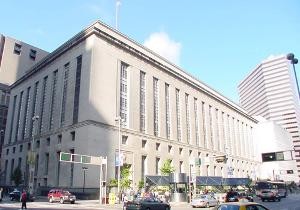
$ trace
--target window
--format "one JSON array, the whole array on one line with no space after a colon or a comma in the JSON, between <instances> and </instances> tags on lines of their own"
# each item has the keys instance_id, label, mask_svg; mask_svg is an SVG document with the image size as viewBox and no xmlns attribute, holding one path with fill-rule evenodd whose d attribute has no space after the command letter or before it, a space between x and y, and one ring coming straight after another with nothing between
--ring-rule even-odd
<instances>
[{"instance_id":1,"label":"window","mask_svg":"<svg viewBox=\"0 0 300 210\"><path fill-rule=\"evenodd\" d=\"M170 99L169 88L169 84L166 83L165 86L165 93L166 109L166 133L167 139L170 139L170 135L171 131L170 129L171 127L170 123L171 125L170 118Z\"/></svg>"},{"instance_id":2,"label":"window","mask_svg":"<svg viewBox=\"0 0 300 210\"><path fill-rule=\"evenodd\" d=\"M145 175L146 175L147 170L146 172L147 160L147 156L144 156L143 154L142 158L141 171L141 179L143 180Z\"/></svg>"},{"instance_id":3,"label":"window","mask_svg":"<svg viewBox=\"0 0 300 210\"><path fill-rule=\"evenodd\" d=\"M36 58L37 51L32 49L30 49L30 54L29 55L30 59L35 60Z\"/></svg>"},{"instance_id":4,"label":"window","mask_svg":"<svg viewBox=\"0 0 300 210\"><path fill-rule=\"evenodd\" d=\"M179 155L182 155L183 148L179 148Z\"/></svg>"},{"instance_id":5,"label":"window","mask_svg":"<svg viewBox=\"0 0 300 210\"><path fill-rule=\"evenodd\" d=\"M143 133L145 133L146 113L146 98L145 100L146 92L145 76L145 72L142 72L141 70L140 75L140 131Z\"/></svg>"},{"instance_id":6,"label":"window","mask_svg":"<svg viewBox=\"0 0 300 210\"><path fill-rule=\"evenodd\" d=\"M158 156L156 159L155 172L157 175L161 173L159 173L160 171L159 172L160 163L160 159Z\"/></svg>"},{"instance_id":7,"label":"window","mask_svg":"<svg viewBox=\"0 0 300 210\"><path fill-rule=\"evenodd\" d=\"M127 84L128 86L127 71L128 65L122 62L121 64L120 77L120 115L123 120L121 125L126 127L128 122L128 93Z\"/></svg>"},{"instance_id":8,"label":"window","mask_svg":"<svg viewBox=\"0 0 300 210\"><path fill-rule=\"evenodd\" d=\"M207 141L206 126L206 117L205 106L205 102L202 101L202 108L201 106L202 110L202 116L203 122L202 120L203 129L204 143L204 147L207 148Z\"/></svg>"},{"instance_id":9,"label":"window","mask_svg":"<svg viewBox=\"0 0 300 210\"><path fill-rule=\"evenodd\" d=\"M180 141L181 141L181 124L180 109L180 93L179 89L176 89L176 110L177 126L177 140Z\"/></svg>"},{"instance_id":10,"label":"window","mask_svg":"<svg viewBox=\"0 0 300 210\"><path fill-rule=\"evenodd\" d=\"M159 151L160 149L160 143L156 143L156 151Z\"/></svg>"},{"instance_id":11,"label":"window","mask_svg":"<svg viewBox=\"0 0 300 210\"><path fill-rule=\"evenodd\" d=\"M19 150L19 152L22 152L23 150L23 145L20 145Z\"/></svg>"},{"instance_id":12,"label":"window","mask_svg":"<svg viewBox=\"0 0 300 210\"><path fill-rule=\"evenodd\" d=\"M147 140L142 140L142 148L146 148Z\"/></svg>"},{"instance_id":13,"label":"window","mask_svg":"<svg viewBox=\"0 0 300 210\"><path fill-rule=\"evenodd\" d=\"M57 138L58 140L58 144L61 144L62 140L62 135L58 135Z\"/></svg>"},{"instance_id":14,"label":"window","mask_svg":"<svg viewBox=\"0 0 300 210\"><path fill-rule=\"evenodd\" d=\"M186 120L187 136L187 142L190 143L190 118L189 103L189 94L186 93L185 96L185 100L186 116Z\"/></svg>"},{"instance_id":15,"label":"window","mask_svg":"<svg viewBox=\"0 0 300 210\"><path fill-rule=\"evenodd\" d=\"M154 135L157 136L158 136L159 130L159 101L158 84L158 80L157 78L153 78L153 99L154 105L153 103L154 115Z\"/></svg>"},{"instance_id":16,"label":"window","mask_svg":"<svg viewBox=\"0 0 300 210\"><path fill-rule=\"evenodd\" d=\"M68 63L64 65L64 70L63 87L62 99L61 112L61 125L64 125L65 121L65 116L66 106L67 96L68 84L69 76L69 72L70 64Z\"/></svg>"},{"instance_id":17,"label":"window","mask_svg":"<svg viewBox=\"0 0 300 210\"><path fill-rule=\"evenodd\" d=\"M54 111L56 107L56 100L57 86L58 74L58 70L56 70L53 72L52 79L52 90L50 106L50 118L49 116L50 121L49 126L49 130L51 130L54 124L54 116L53 118Z\"/></svg>"},{"instance_id":18,"label":"window","mask_svg":"<svg viewBox=\"0 0 300 210\"><path fill-rule=\"evenodd\" d=\"M12 152L14 155L16 148L17 147L13 147L13 152Z\"/></svg>"},{"instance_id":19,"label":"window","mask_svg":"<svg viewBox=\"0 0 300 210\"><path fill-rule=\"evenodd\" d=\"M77 123L78 121L79 103L80 89L81 77L82 61L82 57L81 55L77 57L77 65L76 69L75 84L75 92L74 96L73 111L73 123Z\"/></svg>"},{"instance_id":20,"label":"window","mask_svg":"<svg viewBox=\"0 0 300 210\"><path fill-rule=\"evenodd\" d=\"M47 87L48 76L46 76L46 78L45 76L43 80L42 97L40 107L40 116L39 114L40 118L39 129L39 133L41 133L44 128L45 125L44 114L46 103Z\"/></svg>"},{"instance_id":21,"label":"window","mask_svg":"<svg viewBox=\"0 0 300 210\"><path fill-rule=\"evenodd\" d=\"M75 141L75 131L71 131L73 132L70 132L71 136L71 140L74 141Z\"/></svg>"},{"instance_id":22,"label":"window","mask_svg":"<svg viewBox=\"0 0 300 210\"><path fill-rule=\"evenodd\" d=\"M170 144L168 147L168 153L171 153L172 151L172 146Z\"/></svg>"},{"instance_id":23,"label":"window","mask_svg":"<svg viewBox=\"0 0 300 210\"><path fill-rule=\"evenodd\" d=\"M200 146L199 145L199 141L200 143L199 138L199 131L198 116L198 111L197 98L194 98L194 109L195 121L195 125L196 141L196 145Z\"/></svg>"},{"instance_id":24,"label":"window","mask_svg":"<svg viewBox=\"0 0 300 210\"><path fill-rule=\"evenodd\" d=\"M17 43L15 43L14 50L14 54L20 55L21 53L21 49L22 45Z\"/></svg>"},{"instance_id":25,"label":"window","mask_svg":"<svg viewBox=\"0 0 300 210\"><path fill-rule=\"evenodd\" d=\"M11 119L14 119L16 107L16 104L17 96L14 96L13 103L12 108L13 106L12 110L12 114ZM14 124L14 120L11 120L10 126L9 137L9 143L11 143L12 135Z\"/></svg>"},{"instance_id":26,"label":"window","mask_svg":"<svg viewBox=\"0 0 300 210\"><path fill-rule=\"evenodd\" d=\"M122 136L122 143L123 145L127 145L128 136Z\"/></svg>"},{"instance_id":27,"label":"window","mask_svg":"<svg viewBox=\"0 0 300 210\"><path fill-rule=\"evenodd\" d=\"M179 173L183 173L184 171L183 165L183 161L179 161Z\"/></svg>"},{"instance_id":28,"label":"window","mask_svg":"<svg viewBox=\"0 0 300 210\"><path fill-rule=\"evenodd\" d=\"M19 137L19 133L20 129L19 129L21 125L21 121L20 117L22 112L23 106L23 91L20 93L19 102L17 116L16 123L17 121L17 124L15 134L15 140L16 142Z\"/></svg>"},{"instance_id":29,"label":"window","mask_svg":"<svg viewBox=\"0 0 300 210\"><path fill-rule=\"evenodd\" d=\"M31 100L30 92L31 88L32 87L28 87L27 90L27 94L25 104L24 113L25 113L23 117L23 124L22 135L22 139L24 139L26 135L27 137L28 132L27 128L29 115L29 110L28 108L30 104Z\"/></svg>"},{"instance_id":30,"label":"window","mask_svg":"<svg viewBox=\"0 0 300 210\"><path fill-rule=\"evenodd\" d=\"M38 96L37 98L39 91L39 84L38 80L35 84L34 92L33 97L33 104L32 109L31 111L32 115L30 119L32 119L35 115L36 117L36 111L37 113L36 109L38 100ZM34 120L30 120L30 125L29 132L31 135L31 137L34 133L35 132L33 128L34 124L33 126Z\"/></svg>"},{"instance_id":31,"label":"window","mask_svg":"<svg viewBox=\"0 0 300 210\"><path fill-rule=\"evenodd\" d=\"M31 145L30 141L27 145L27 150L30 151L31 149Z\"/></svg>"},{"instance_id":32,"label":"window","mask_svg":"<svg viewBox=\"0 0 300 210\"><path fill-rule=\"evenodd\" d=\"M46 141L46 145L49 146L50 146L50 138L47 138Z\"/></svg>"},{"instance_id":33,"label":"window","mask_svg":"<svg viewBox=\"0 0 300 210\"><path fill-rule=\"evenodd\" d=\"M40 148L40 140L37 140L36 143L36 148Z\"/></svg>"}]
</instances>

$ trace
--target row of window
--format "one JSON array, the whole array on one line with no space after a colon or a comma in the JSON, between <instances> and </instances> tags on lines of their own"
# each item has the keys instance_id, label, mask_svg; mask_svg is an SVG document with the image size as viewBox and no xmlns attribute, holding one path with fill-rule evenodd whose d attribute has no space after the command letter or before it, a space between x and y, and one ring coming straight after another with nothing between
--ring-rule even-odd
<instances>
[{"instance_id":1,"label":"row of window","mask_svg":"<svg viewBox=\"0 0 300 210\"><path fill-rule=\"evenodd\" d=\"M12 111L8 142L16 141L20 138L23 139L42 132L43 131L52 130L54 125L54 111L58 108L61 110L60 115L59 122L62 127L65 123L66 113L66 106L68 94L70 63L66 63L64 67L62 86L63 86L61 100L58 99L58 69L52 72L52 81L50 86L49 83L49 79L48 75L43 78L41 88L40 87L40 81L35 82L33 89L33 92L31 86L26 89L26 91L21 91L19 95L14 95L12 106ZM73 123L78 123L79 99L81 75L82 56L81 55L76 58L77 64L75 75L75 86L73 108ZM51 88L49 100L46 97L49 88ZM61 102L61 106L57 107L59 102Z\"/></svg>"},{"instance_id":2,"label":"row of window","mask_svg":"<svg viewBox=\"0 0 300 210\"><path fill-rule=\"evenodd\" d=\"M186 139L187 143L192 144L191 140L192 136L191 115L193 117L195 137L195 144L207 148L215 149L223 152L225 148L221 148L221 144L231 147L232 153L240 155L245 154L252 139L251 140L252 127L238 119L210 105L203 101L199 102L196 97L191 97L188 93L185 93L184 105L185 111L185 126L182 126L182 119L184 119L181 115L181 99L180 101L181 90L175 87L175 98L176 108L175 112L176 118L176 135L177 141L182 142L182 139ZM122 125L127 127L128 123L128 87L128 65L122 62L120 70L120 115L122 119ZM160 105L160 90L159 79L153 76L153 106L153 132L153 136L160 136L160 129L162 121L160 119ZM140 106L140 132L145 133L146 129L147 116L146 113L146 96L147 90L146 77L146 73L140 70ZM170 85L165 83L164 91L165 93L165 116L166 136L167 140L171 138L172 129L171 124L171 114ZM185 127L186 138L182 136L182 127ZM202 128L203 133L200 133L200 128ZM204 141L200 142L200 137ZM193 110L189 108L193 106ZM200 112L202 116L198 116ZM193 115L190 112L193 111ZM200 103L201 106L197 105Z\"/></svg>"},{"instance_id":3,"label":"row of window","mask_svg":"<svg viewBox=\"0 0 300 210\"><path fill-rule=\"evenodd\" d=\"M22 49L22 45L18 43L15 43L14 48L14 54L19 55L21 55ZM30 49L29 57L31 60L35 60L36 59L37 51L33 49Z\"/></svg>"}]
</instances>

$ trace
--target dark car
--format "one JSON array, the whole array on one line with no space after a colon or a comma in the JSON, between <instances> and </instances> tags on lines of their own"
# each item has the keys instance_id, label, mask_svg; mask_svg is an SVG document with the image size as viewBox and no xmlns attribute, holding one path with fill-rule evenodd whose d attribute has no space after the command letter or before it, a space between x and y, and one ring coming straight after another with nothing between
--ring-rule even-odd
<instances>
[{"instance_id":1,"label":"dark car","mask_svg":"<svg viewBox=\"0 0 300 210\"><path fill-rule=\"evenodd\" d=\"M21 191L15 189L15 190L9 193L9 197L11 201L20 201L21 193L22 195ZM25 193L27 193L26 200L32 202L34 201L34 196L32 195L28 192Z\"/></svg>"},{"instance_id":2,"label":"dark car","mask_svg":"<svg viewBox=\"0 0 300 210\"><path fill-rule=\"evenodd\" d=\"M162 201L156 198L152 198L146 197L148 198L137 198L132 201L128 201L126 205L125 206L126 210L170 210L171 208L170 204Z\"/></svg>"},{"instance_id":3,"label":"dark car","mask_svg":"<svg viewBox=\"0 0 300 210\"><path fill-rule=\"evenodd\" d=\"M235 191L231 191L227 192L225 199L225 202L238 202L239 200L239 193Z\"/></svg>"},{"instance_id":4,"label":"dark car","mask_svg":"<svg viewBox=\"0 0 300 210\"><path fill-rule=\"evenodd\" d=\"M273 201L278 201L278 203L281 199L281 198L277 191L275 190L264 190L262 191L261 192L260 197L262 201L263 202L267 200L268 201L272 200Z\"/></svg>"}]
</instances>

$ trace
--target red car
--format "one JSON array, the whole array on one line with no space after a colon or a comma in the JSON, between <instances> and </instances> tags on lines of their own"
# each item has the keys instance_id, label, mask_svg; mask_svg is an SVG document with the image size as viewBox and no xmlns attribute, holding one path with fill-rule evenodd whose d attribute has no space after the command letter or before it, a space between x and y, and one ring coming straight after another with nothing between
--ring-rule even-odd
<instances>
[{"instance_id":1,"label":"red car","mask_svg":"<svg viewBox=\"0 0 300 210\"><path fill-rule=\"evenodd\" d=\"M62 203L62 204L66 202L71 202L69 203L74 204L76 200L76 196L72 194L68 191L60 189L51 189L48 194L48 200L50 203L54 202L58 202Z\"/></svg>"}]
</instances>

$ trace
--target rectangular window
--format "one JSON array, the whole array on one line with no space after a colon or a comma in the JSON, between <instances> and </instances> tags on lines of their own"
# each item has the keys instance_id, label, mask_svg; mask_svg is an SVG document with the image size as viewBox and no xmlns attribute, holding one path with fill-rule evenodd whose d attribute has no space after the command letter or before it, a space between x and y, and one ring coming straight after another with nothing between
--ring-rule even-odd
<instances>
[{"instance_id":1,"label":"rectangular window","mask_svg":"<svg viewBox=\"0 0 300 210\"><path fill-rule=\"evenodd\" d=\"M75 131L71 131L73 132L70 132L71 136L71 140L74 141L75 141Z\"/></svg>"},{"instance_id":2,"label":"rectangular window","mask_svg":"<svg viewBox=\"0 0 300 210\"><path fill-rule=\"evenodd\" d=\"M21 54L21 50L22 46L21 44L15 43L14 48L14 54L20 55Z\"/></svg>"},{"instance_id":3,"label":"rectangular window","mask_svg":"<svg viewBox=\"0 0 300 210\"><path fill-rule=\"evenodd\" d=\"M61 106L61 126L63 126L65 122L65 116L66 106L67 96L68 86L69 72L70 64L68 63L64 65L64 70L63 87L62 101Z\"/></svg>"},{"instance_id":4,"label":"rectangular window","mask_svg":"<svg viewBox=\"0 0 300 210\"><path fill-rule=\"evenodd\" d=\"M81 55L77 57L76 77L75 80L75 88L74 103L73 108L74 106L73 113L73 123L77 123L78 121L79 103L80 90L81 78L82 61L82 57Z\"/></svg>"},{"instance_id":5,"label":"rectangular window","mask_svg":"<svg viewBox=\"0 0 300 210\"><path fill-rule=\"evenodd\" d=\"M34 173L35 171L34 175L37 176L39 168L39 156L37 153L35 163L35 170Z\"/></svg>"},{"instance_id":6,"label":"rectangular window","mask_svg":"<svg viewBox=\"0 0 300 210\"><path fill-rule=\"evenodd\" d=\"M58 74L58 70L56 70L53 72L52 79L52 92L51 96L50 111L50 118L49 129L50 131L53 127L54 123L54 116L53 118L54 111L56 108L57 86Z\"/></svg>"},{"instance_id":7,"label":"rectangular window","mask_svg":"<svg viewBox=\"0 0 300 210\"><path fill-rule=\"evenodd\" d=\"M147 140L142 140L142 148L146 148Z\"/></svg>"},{"instance_id":8,"label":"rectangular window","mask_svg":"<svg viewBox=\"0 0 300 210\"><path fill-rule=\"evenodd\" d=\"M205 106L205 102L202 102L202 116L203 120L202 125L203 123L203 129L204 143L204 147L207 148L207 139L206 124L206 117Z\"/></svg>"},{"instance_id":9,"label":"rectangular window","mask_svg":"<svg viewBox=\"0 0 300 210\"><path fill-rule=\"evenodd\" d=\"M23 145L20 145L19 150L20 154L23 150Z\"/></svg>"},{"instance_id":10,"label":"rectangular window","mask_svg":"<svg viewBox=\"0 0 300 210\"><path fill-rule=\"evenodd\" d=\"M14 159L12 159L11 162L10 175L12 175L14 170ZM10 178L10 183L11 185L12 181Z\"/></svg>"},{"instance_id":11,"label":"rectangular window","mask_svg":"<svg viewBox=\"0 0 300 210\"><path fill-rule=\"evenodd\" d=\"M37 149L40 148L40 140L37 140L36 143L36 147Z\"/></svg>"},{"instance_id":12,"label":"rectangular window","mask_svg":"<svg viewBox=\"0 0 300 210\"><path fill-rule=\"evenodd\" d=\"M213 149L214 147L214 141L213 143L214 137L213 129L212 120L212 107L213 106L209 105L209 124L211 133L210 138L210 148Z\"/></svg>"},{"instance_id":13,"label":"rectangular window","mask_svg":"<svg viewBox=\"0 0 300 210\"><path fill-rule=\"evenodd\" d=\"M36 58L37 51L32 49L30 49L30 53L29 56L31 60L35 60Z\"/></svg>"},{"instance_id":14,"label":"rectangular window","mask_svg":"<svg viewBox=\"0 0 300 210\"><path fill-rule=\"evenodd\" d=\"M189 94L186 93L185 96L185 100L186 116L186 120L187 136L187 142L190 143L190 118L189 103Z\"/></svg>"},{"instance_id":15,"label":"rectangular window","mask_svg":"<svg viewBox=\"0 0 300 210\"><path fill-rule=\"evenodd\" d=\"M44 76L43 82L42 95L40 107L40 119L39 128L38 132L41 133L45 126L44 114L46 103L47 86L48 76L46 76L45 78Z\"/></svg>"},{"instance_id":16,"label":"rectangular window","mask_svg":"<svg viewBox=\"0 0 300 210\"><path fill-rule=\"evenodd\" d=\"M121 64L120 79L120 115L122 120L121 125L125 127L127 126L128 122L128 90L127 85L128 87L127 71L128 65L122 62Z\"/></svg>"},{"instance_id":17,"label":"rectangular window","mask_svg":"<svg viewBox=\"0 0 300 210\"><path fill-rule=\"evenodd\" d=\"M15 134L15 136L14 140L17 141L19 136L19 132L21 124L20 116L22 111L23 105L23 90L20 95L18 108L17 117L16 121L17 123Z\"/></svg>"},{"instance_id":18,"label":"rectangular window","mask_svg":"<svg viewBox=\"0 0 300 210\"><path fill-rule=\"evenodd\" d=\"M10 125L9 138L9 142L10 144L12 139L12 135L14 124L14 117L16 108L16 104L17 96L18 95L14 96L13 102L13 106L11 120Z\"/></svg>"},{"instance_id":19,"label":"rectangular window","mask_svg":"<svg viewBox=\"0 0 300 210\"><path fill-rule=\"evenodd\" d=\"M181 124L180 109L180 90L178 89L176 89L176 110L177 126L177 140L180 141L181 141Z\"/></svg>"},{"instance_id":20,"label":"rectangular window","mask_svg":"<svg viewBox=\"0 0 300 210\"><path fill-rule=\"evenodd\" d=\"M217 150L220 151L220 136L219 131L220 133L219 126L219 122L218 124L219 116L218 118L219 111L216 107L215 112L215 126L214 126L216 129L216 134L215 138L217 145Z\"/></svg>"},{"instance_id":21,"label":"rectangular window","mask_svg":"<svg viewBox=\"0 0 300 210\"><path fill-rule=\"evenodd\" d=\"M45 168L44 175L48 175L49 163L49 153L45 153Z\"/></svg>"},{"instance_id":22,"label":"rectangular window","mask_svg":"<svg viewBox=\"0 0 300 210\"><path fill-rule=\"evenodd\" d=\"M196 141L196 145L199 146L200 146L199 141L200 143L199 138L199 126L198 122L199 124L198 119L198 111L197 98L194 98L194 107L195 123L195 127Z\"/></svg>"},{"instance_id":23,"label":"rectangular window","mask_svg":"<svg viewBox=\"0 0 300 210\"><path fill-rule=\"evenodd\" d=\"M169 84L165 83L165 93L166 109L166 133L167 139L170 139L171 128L170 115L170 99L169 88Z\"/></svg>"},{"instance_id":24,"label":"rectangular window","mask_svg":"<svg viewBox=\"0 0 300 210\"><path fill-rule=\"evenodd\" d=\"M179 161L179 173L183 173L184 171L183 165L183 161Z\"/></svg>"},{"instance_id":25,"label":"rectangular window","mask_svg":"<svg viewBox=\"0 0 300 210\"><path fill-rule=\"evenodd\" d=\"M58 135L57 138L58 140L58 144L61 144L62 140L62 135Z\"/></svg>"},{"instance_id":26,"label":"rectangular window","mask_svg":"<svg viewBox=\"0 0 300 210\"><path fill-rule=\"evenodd\" d=\"M156 159L155 171L156 175L159 175L160 173L159 169L160 167L160 159L158 156Z\"/></svg>"},{"instance_id":27,"label":"rectangular window","mask_svg":"<svg viewBox=\"0 0 300 210\"><path fill-rule=\"evenodd\" d=\"M122 134L122 143L123 145L127 145L128 136L123 136Z\"/></svg>"},{"instance_id":28,"label":"rectangular window","mask_svg":"<svg viewBox=\"0 0 300 210\"><path fill-rule=\"evenodd\" d=\"M30 94L31 87L28 87L27 90L26 97L24 114L25 112L23 119L23 124L22 135L22 139L26 138L25 137L25 136L28 137L27 135L28 133L27 129L29 117L29 110L28 108L31 101Z\"/></svg>"},{"instance_id":29,"label":"rectangular window","mask_svg":"<svg viewBox=\"0 0 300 210\"><path fill-rule=\"evenodd\" d=\"M36 111L38 96L37 98L39 91L39 83L38 80L35 84L34 92L33 97L32 103L33 101L32 109L32 113L31 111L32 115L30 119L29 119L30 121L30 125L29 132L31 135L32 136L34 132L33 126L33 122L35 121L31 120L31 118L32 120L35 115L36 117L37 109Z\"/></svg>"},{"instance_id":30,"label":"rectangular window","mask_svg":"<svg viewBox=\"0 0 300 210\"><path fill-rule=\"evenodd\" d=\"M172 151L172 146L170 145L168 145L168 153L170 153L171 155Z\"/></svg>"},{"instance_id":31,"label":"rectangular window","mask_svg":"<svg viewBox=\"0 0 300 210\"><path fill-rule=\"evenodd\" d=\"M159 134L159 98L158 93L159 95L158 90L158 79L154 77L153 80L153 99L154 105L153 103L154 109L154 136L158 136Z\"/></svg>"},{"instance_id":32,"label":"rectangular window","mask_svg":"<svg viewBox=\"0 0 300 210\"><path fill-rule=\"evenodd\" d=\"M13 152L12 153L14 154L16 150L16 147L13 147Z\"/></svg>"},{"instance_id":33,"label":"rectangular window","mask_svg":"<svg viewBox=\"0 0 300 210\"><path fill-rule=\"evenodd\" d=\"M49 146L50 146L50 138L49 136L46 140L46 145Z\"/></svg>"},{"instance_id":34,"label":"rectangular window","mask_svg":"<svg viewBox=\"0 0 300 210\"><path fill-rule=\"evenodd\" d=\"M146 92L145 76L145 72L142 72L141 70L140 75L140 131L143 133L145 133L146 114L146 98L145 100Z\"/></svg>"},{"instance_id":35,"label":"rectangular window","mask_svg":"<svg viewBox=\"0 0 300 210\"><path fill-rule=\"evenodd\" d=\"M156 151L160 151L160 143L156 143Z\"/></svg>"},{"instance_id":36,"label":"rectangular window","mask_svg":"<svg viewBox=\"0 0 300 210\"><path fill-rule=\"evenodd\" d=\"M147 158L147 156L142 156L141 171L141 179L143 180L146 174L146 170L147 162L146 164Z\"/></svg>"},{"instance_id":37,"label":"rectangular window","mask_svg":"<svg viewBox=\"0 0 300 210\"><path fill-rule=\"evenodd\" d=\"M73 182L74 172L74 164L72 161L71 163L70 178L70 186L73 186ZM74 148L73 150L72 148L70 151L71 154L74 154L75 152Z\"/></svg>"}]
</instances>

